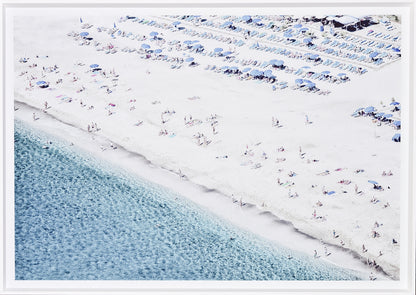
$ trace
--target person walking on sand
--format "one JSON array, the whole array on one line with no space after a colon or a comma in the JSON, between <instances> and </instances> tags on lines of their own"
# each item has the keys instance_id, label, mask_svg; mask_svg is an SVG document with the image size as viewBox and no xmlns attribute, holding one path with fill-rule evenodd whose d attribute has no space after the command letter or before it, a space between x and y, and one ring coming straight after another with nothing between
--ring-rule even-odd
<instances>
[{"instance_id":1,"label":"person walking on sand","mask_svg":"<svg viewBox=\"0 0 416 295\"><path fill-rule=\"evenodd\" d=\"M33 113L32 117L35 122L36 120L36 115L37 114Z\"/></svg>"}]
</instances>

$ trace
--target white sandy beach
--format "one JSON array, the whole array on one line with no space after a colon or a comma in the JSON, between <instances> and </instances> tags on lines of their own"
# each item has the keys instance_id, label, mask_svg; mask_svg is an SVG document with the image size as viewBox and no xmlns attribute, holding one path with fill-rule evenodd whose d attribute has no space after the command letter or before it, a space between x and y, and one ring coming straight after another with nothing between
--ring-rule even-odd
<instances>
[{"instance_id":1,"label":"white sandy beach","mask_svg":"<svg viewBox=\"0 0 416 295\"><path fill-rule=\"evenodd\" d=\"M242 65L228 62L224 58L204 56L161 43L157 46L149 40L139 41L97 30L101 26L148 36L151 31L158 31L168 40L200 40L208 52L221 45L217 40L194 37L178 31L148 26L129 21L118 22L120 15L107 21L90 16L80 23L79 16L15 19L15 86L16 118L29 122L34 126L64 137L80 147L120 165L144 177L172 188L238 225L291 248L313 254L315 249L324 257L324 243L332 254L325 259L341 265L368 273L374 272L379 280L388 278L364 262L377 263L390 278L399 279L400 267L400 189L401 145L391 139L398 131L391 124L374 122L370 117L351 117L352 112L361 107L374 106L378 111L391 112L392 98L401 103L401 59L379 66L359 64L369 70L364 74L347 73L351 80L340 84L317 81L317 87L331 92L327 95L292 89L298 76L286 71L274 71L279 81L288 81L289 88L273 91L271 85L253 80L246 81L204 69L209 65ZM316 71L328 69L321 64L315 66L301 59L283 57L247 48L254 42L269 43L254 37L241 47L222 43L224 50L236 51L239 59L269 60L273 58L283 59L288 67L298 68L307 65ZM171 69L171 63L137 53L142 43L148 43L171 56L185 58L191 56L201 65L190 68L186 62L178 69ZM142 155L157 168L136 169L124 150ZM292 227L276 223L258 212L269 212L316 240L292 232ZM85 30L94 38L88 46L78 34ZM43 113L47 100L47 114L73 127L64 127ZM226 37L236 34L215 28L208 29ZM254 204L258 209L241 210L240 203ZM147 16L159 22L170 24L173 19ZM196 194L201 189L195 184L219 193ZM50 86L44 89L35 84L40 80L49 82ZM361 256L362 262L340 249L349 250ZM96 50L110 44L114 53ZM384 190L375 190L369 180L378 182ZM37 109L34 121L31 110L20 102ZM92 71L91 64L98 64L102 71ZM190 23L185 26L196 30L205 30ZM393 112L394 119L400 120L400 112ZM86 22L94 26L88 29L81 28ZM271 125L274 119L279 119L279 127ZM29 58L25 64L18 61L21 57ZM343 70L328 68L336 74ZM38 34L47 27L48 34ZM137 49L130 53L122 48ZM383 29L381 24L373 27ZM303 47L298 52L309 50ZM119 147L113 151L111 145Z\"/></svg>"}]
</instances>

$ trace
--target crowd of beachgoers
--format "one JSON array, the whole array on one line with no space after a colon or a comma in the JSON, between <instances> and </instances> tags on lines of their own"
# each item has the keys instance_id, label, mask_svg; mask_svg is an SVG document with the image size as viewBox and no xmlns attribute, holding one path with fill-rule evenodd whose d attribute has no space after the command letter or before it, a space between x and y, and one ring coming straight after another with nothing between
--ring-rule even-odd
<instances>
[{"instance_id":1,"label":"crowd of beachgoers","mask_svg":"<svg viewBox=\"0 0 416 295\"><path fill-rule=\"evenodd\" d=\"M400 237L397 220L392 220L399 209L398 197L394 201L390 195L399 193L398 183L400 167L387 167L375 173L367 173L368 167L338 167L312 152L308 144L295 146L282 140L272 142L266 138L262 141L248 143L227 141L225 130L232 128L220 106L215 112L196 110L195 105L204 100L204 93L197 93L193 96L183 97L192 107L155 97L135 97L134 85L129 84L119 69L94 61L91 55L131 55L131 59L139 59L143 65L153 64L174 74L185 70L196 76L221 74L258 88L262 87L279 96L300 91L308 95L323 95L331 100L331 90L380 69L400 59L400 36L399 25L382 17L374 18L375 24L354 32L341 28L335 28L329 17L320 19L283 16L199 16L121 17L110 26L98 26L79 18L79 29L66 33L66 38L88 51L88 58L76 57L71 68L58 64L52 54L18 56L17 82L22 86L16 99L36 107L42 112L74 122L91 134L114 135L107 146L101 146L101 151L114 150L122 144L112 130L120 128L120 133L151 142L153 139L160 148L172 149L180 147L180 143L161 143L164 138L174 138L198 147L196 158L205 155L212 164L264 180L266 195L257 197L258 206L277 214L281 208L296 227L296 220L303 218L310 228L320 228L317 235L324 242L355 251L374 269L382 268L393 277L397 278ZM390 128L394 134L388 141L400 142L401 112L400 98L380 97L380 106L359 106L349 114L363 125L372 122L375 127ZM360 213L354 213L346 229L339 228L338 210L341 200L347 210L367 210L365 217L359 218ZM285 129L292 122L283 116L277 115L269 118L268 125L260 127L275 133ZM182 179L192 179L192 167L179 166L176 170ZM241 207L254 199L234 193L230 198ZM316 125L319 117L310 117L305 113L302 124L307 128ZM150 67L132 68L132 73L139 71L150 77L154 75ZM310 251L317 258L331 254L326 250ZM33 121L39 120L39 114L34 112ZM121 27L128 22L130 31ZM228 144L239 149L223 148ZM280 197L269 196L271 190ZM300 214L290 211L298 207Z\"/></svg>"}]
</instances>

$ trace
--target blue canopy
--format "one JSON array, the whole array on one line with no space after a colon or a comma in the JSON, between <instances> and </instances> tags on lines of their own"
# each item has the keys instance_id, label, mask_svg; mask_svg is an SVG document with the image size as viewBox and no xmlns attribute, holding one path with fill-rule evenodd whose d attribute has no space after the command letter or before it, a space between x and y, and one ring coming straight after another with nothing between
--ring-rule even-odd
<instances>
[{"instance_id":1,"label":"blue canopy","mask_svg":"<svg viewBox=\"0 0 416 295\"><path fill-rule=\"evenodd\" d=\"M401 126L401 121L394 121L393 124L394 125L398 127L399 126Z\"/></svg>"},{"instance_id":2,"label":"blue canopy","mask_svg":"<svg viewBox=\"0 0 416 295\"><path fill-rule=\"evenodd\" d=\"M326 74L330 74L330 71L323 71L321 74L328 75Z\"/></svg>"},{"instance_id":3,"label":"blue canopy","mask_svg":"<svg viewBox=\"0 0 416 295\"><path fill-rule=\"evenodd\" d=\"M185 59L185 62L191 62L195 59L193 57L189 57Z\"/></svg>"},{"instance_id":4,"label":"blue canopy","mask_svg":"<svg viewBox=\"0 0 416 295\"><path fill-rule=\"evenodd\" d=\"M183 43L189 45L193 43L191 40L187 40L183 41Z\"/></svg>"},{"instance_id":5,"label":"blue canopy","mask_svg":"<svg viewBox=\"0 0 416 295\"><path fill-rule=\"evenodd\" d=\"M359 108L355 111L355 113L361 111L365 109L361 107Z\"/></svg>"},{"instance_id":6,"label":"blue canopy","mask_svg":"<svg viewBox=\"0 0 416 295\"><path fill-rule=\"evenodd\" d=\"M396 142L400 142L401 141L401 137L400 133L396 133L392 138L392 140Z\"/></svg>"},{"instance_id":7,"label":"blue canopy","mask_svg":"<svg viewBox=\"0 0 416 295\"><path fill-rule=\"evenodd\" d=\"M383 118L390 118L394 116L391 114L385 114L384 113Z\"/></svg>"},{"instance_id":8,"label":"blue canopy","mask_svg":"<svg viewBox=\"0 0 416 295\"><path fill-rule=\"evenodd\" d=\"M97 64L92 64L91 63L90 68L97 68L100 66Z\"/></svg>"},{"instance_id":9,"label":"blue canopy","mask_svg":"<svg viewBox=\"0 0 416 295\"><path fill-rule=\"evenodd\" d=\"M35 83L38 85L44 85L48 83L45 81L39 81Z\"/></svg>"},{"instance_id":10,"label":"blue canopy","mask_svg":"<svg viewBox=\"0 0 416 295\"><path fill-rule=\"evenodd\" d=\"M338 75L339 77L346 76L346 74L344 73L339 73Z\"/></svg>"},{"instance_id":11,"label":"blue canopy","mask_svg":"<svg viewBox=\"0 0 416 295\"><path fill-rule=\"evenodd\" d=\"M399 105L400 103L395 101L391 103L389 104L391 105Z\"/></svg>"},{"instance_id":12,"label":"blue canopy","mask_svg":"<svg viewBox=\"0 0 416 295\"><path fill-rule=\"evenodd\" d=\"M258 18L254 19L251 21L254 23L258 23L262 21L262 19Z\"/></svg>"},{"instance_id":13,"label":"blue canopy","mask_svg":"<svg viewBox=\"0 0 416 295\"><path fill-rule=\"evenodd\" d=\"M302 24L296 24L292 27L295 28L301 28L302 26Z\"/></svg>"},{"instance_id":14,"label":"blue canopy","mask_svg":"<svg viewBox=\"0 0 416 295\"><path fill-rule=\"evenodd\" d=\"M143 44L140 46L144 49L149 49L150 47L151 46L147 44Z\"/></svg>"},{"instance_id":15,"label":"blue canopy","mask_svg":"<svg viewBox=\"0 0 416 295\"><path fill-rule=\"evenodd\" d=\"M242 72L244 72L244 73L249 71L252 69L249 67L247 67L243 69Z\"/></svg>"},{"instance_id":16,"label":"blue canopy","mask_svg":"<svg viewBox=\"0 0 416 295\"><path fill-rule=\"evenodd\" d=\"M368 180L369 183L376 185L379 183L377 182L372 180Z\"/></svg>"},{"instance_id":17,"label":"blue canopy","mask_svg":"<svg viewBox=\"0 0 416 295\"><path fill-rule=\"evenodd\" d=\"M234 66L230 67L229 69L234 71L238 70L238 67Z\"/></svg>"},{"instance_id":18,"label":"blue canopy","mask_svg":"<svg viewBox=\"0 0 416 295\"><path fill-rule=\"evenodd\" d=\"M378 112L375 116L375 118L379 118L383 116L384 116L385 113L381 112L379 114Z\"/></svg>"},{"instance_id":19,"label":"blue canopy","mask_svg":"<svg viewBox=\"0 0 416 295\"><path fill-rule=\"evenodd\" d=\"M182 22L178 21L176 21L171 24L175 26L176 26L180 24Z\"/></svg>"},{"instance_id":20,"label":"blue canopy","mask_svg":"<svg viewBox=\"0 0 416 295\"><path fill-rule=\"evenodd\" d=\"M153 31L148 35L152 36L156 36L160 33Z\"/></svg>"},{"instance_id":21,"label":"blue canopy","mask_svg":"<svg viewBox=\"0 0 416 295\"><path fill-rule=\"evenodd\" d=\"M221 70L225 70L229 69L229 66L225 66L221 67Z\"/></svg>"},{"instance_id":22,"label":"blue canopy","mask_svg":"<svg viewBox=\"0 0 416 295\"><path fill-rule=\"evenodd\" d=\"M326 193L328 194L326 195L331 195L335 193L335 191L331 191Z\"/></svg>"},{"instance_id":23,"label":"blue canopy","mask_svg":"<svg viewBox=\"0 0 416 295\"><path fill-rule=\"evenodd\" d=\"M196 48L204 47L200 44L196 44L191 47L194 49L198 49Z\"/></svg>"},{"instance_id":24,"label":"blue canopy","mask_svg":"<svg viewBox=\"0 0 416 295\"><path fill-rule=\"evenodd\" d=\"M192 43L193 44L200 42L199 40L193 40Z\"/></svg>"},{"instance_id":25,"label":"blue canopy","mask_svg":"<svg viewBox=\"0 0 416 295\"><path fill-rule=\"evenodd\" d=\"M242 20L245 21L247 21L251 19L251 16L249 15L244 15L243 17L242 15Z\"/></svg>"},{"instance_id":26,"label":"blue canopy","mask_svg":"<svg viewBox=\"0 0 416 295\"><path fill-rule=\"evenodd\" d=\"M316 84L312 82L305 85L310 88L314 88L316 85Z\"/></svg>"},{"instance_id":27,"label":"blue canopy","mask_svg":"<svg viewBox=\"0 0 416 295\"><path fill-rule=\"evenodd\" d=\"M303 84L304 82L304 80L302 79L296 79L295 82L297 84Z\"/></svg>"},{"instance_id":28,"label":"blue canopy","mask_svg":"<svg viewBox=\"0 0 416 295\"><path fill-rule=\"evenodd\" d=\"M306 69L309 69L311 67L309 66L304 66L300 68Z\"/></svg>"},{"instance_id":29,"label":"blue canopy","mask_svg":"<svg viewBox=\"0 0 416 295\"><path fill-rule=\"evenodd\" d=\"M277 60L273 59L275 60L270 60L270 61L269 63L273 65L280 66L281 66L285 63L284 62L283 60Z\"/></svg>"},{"instance_id":30,"label":"blue canopy","mask_svg":"<svg viewBox=\"0 0 416 295\"><path fill-rule=\"evenodd\" d=\"M284 35L284 37L288 38L292 37L292 34L289 32L285 32Z\"/></svg>"},{"instance_id":31,"label":"blue canopy","mask_svg":"<svg viewBox=\"0 0 416 295\"><path fill-rule=\"evenodd\" d=\"M309 83L307 84L314 83L312 81L305 79L303 79L304 84L305 83Z\"/></svg>"},{"instance_id":32,"label":"blue canopy","mask_svg":"<svg viewBox=\"0 0 416 295\"><path fill-rule=\"evenodd\" d=\"M304 27L302 28L301 29L300 27L299 32L304 32L310 29Z\"/></svg>"},{"instance_id":33,"label":"blue canopy","mask_svg":"<svg viewBox=\"0 0 416 295\"><path fill-rule=\"evenodd\" d=\"M162 51L162 49L158 49L154 50L154 53L161 53Z\"/></svg>"},{"instance_id":34,"label":"blue canopy","mask_svg":"<svg viewBox=\"0 0 416 295\"><path fill-rule=\"evenodd\" d=\"M263 75L263 72L260 71L256 69L255 69L251 71L250 74L252 76L258 76Z\"/></svg>"},{"instance_id":35,"label":"blue canopy","mask_svg":"<svg viewBox=\"0 0 416 295\"><path fill-rule=\"evenodd\" d=\"M368 106L370 107L366 107L364 110L365 113L370 113L375 111L375 108L372 106Z\"/></svg>"},{"instance_id":36,"label":"blue canopy","mask_svg":"<svg viewBox=\"0 0 416 295\"><path fill-rule=\"evenodd\" d=\"M214 52L221 52L224 50L221 48L216 48L215 47Z\"/></svg>"},{"instance_id":37,"label":"blue canopy","mask_svg":"<svg viewBox=\"0 0 416 295\"><path fill-rule=\"evenodd\" d=\"M396 52L400 52L401 50L398 48L392 48L392 50Z\"/></svg>"},{"instance_id":38,"label":"blue canopy","mask_svg":"<svg viewBox=\"0 0 416 295\"><path fill-rule=\"evenodd\" d=\"M305 38L304 40L303 38L303 43L307 43L306 44L311 42L313 40L310 38Z\"/></svg>"},{"instance_id":39,"label":"blue canopy","mask_svg":"<svg viewBox=\"0 0 416 295\"><path fill-rule=\"evenodd\" d=\"M81 32L79 35L82 37L88 36L89 34L90 33L83 31L85 32Z\"/></svg>"},{"instance_id":40,"label":"blue canopy","mask_svg":"<svg viewBox=\"0 0 416 295\"><path fill-rule=\"evenodd\" d=\"M268 77L268 76L272 75L272 70L267 70L265 71L264 72L264 76Z\"/></svg>"},{"instance_id":41,"label":"blue canopy","mask_svg":"<svg viewBox=\"0 0 416 295\"><path fill-rule=\"evenodd\" d=\"M312 54L308 57L311 59L314 59L315 60L319 58L319 55L317 54Z\"/></svg>"},{"instance_id":42,"label":"blue canopy","mask_svg":"<svg viewBox=\"0 0 416 295\"><path fill-rule=\"evenodd\" d=\"M222 26L229 26L233 24L233 22L229 21L225 22Z\"/></svg>"},{"instance_id":43,"label":"blue canopy","mask_svg":"<svg viewBox=\"0 0 416 295\"><path fill-rule=\"evenodd\" d=\"M233 53L229 51L225 51L227 52L221 53L225 56L227 56Z\"/></svg>"}]
</instances>

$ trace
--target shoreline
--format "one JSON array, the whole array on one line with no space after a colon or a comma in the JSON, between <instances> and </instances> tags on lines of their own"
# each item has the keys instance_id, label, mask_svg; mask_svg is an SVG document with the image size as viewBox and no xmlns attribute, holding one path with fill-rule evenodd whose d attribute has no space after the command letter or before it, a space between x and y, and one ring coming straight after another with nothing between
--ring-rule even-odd
<instances>
[{"instance_id":1,"label":"shoreline","mask_svg":"<svg viewBox=\"0 0 416 295\"><path fill-rule=\"evenodd\" d=\"M371 272L376 274L378 279L385 280L395 279L392 275L387 274L380 266L378 270L371 268L365 264L365 258L355 251L335 245L323 242L309 234L302 231L294 226L292 222L280 218L271 211L260 208L254 204L243 202L247 205L240 207L237 200L233 201L230 196L222 194L220 190L211 188L191 181L181 179L178 173L171 169L159 166L138 152L132 151L116 143L117 150L100 152L100 145L111 141L101 134L92 135L76 126L66 122L49 113L42 113L40 109L23 102L15 101L15 105L19 108L15 113L15 118L25 122L34 128L37 128L57 137L74 143L76 147L91 154L96 158L116 166L135 175L173 190L204 209L240 228L266 239L276 245L281 246L313 256L313 249L317 249L320 254L325 246L333 254L326 258L321 258L328 262L346 269L357 271L359 276L366 280ZM34 109L40 113L35 127L31 119L31 113ZM94 136L93 144L85 144L87 139L91 140ZM140 164L140 169L134 170L137 164ZM65 130L65 136L58 131ZM285 236L286 240L282 241L281 236ZM290 238L286 239L289 234Z\"/></svg>"}]
</instances>

